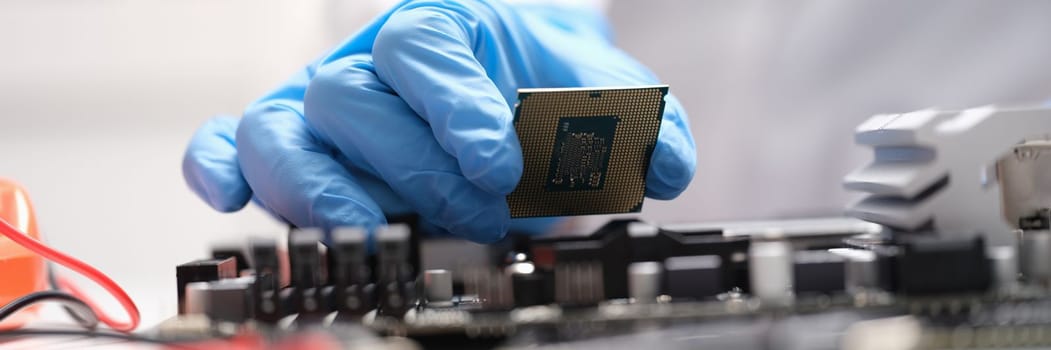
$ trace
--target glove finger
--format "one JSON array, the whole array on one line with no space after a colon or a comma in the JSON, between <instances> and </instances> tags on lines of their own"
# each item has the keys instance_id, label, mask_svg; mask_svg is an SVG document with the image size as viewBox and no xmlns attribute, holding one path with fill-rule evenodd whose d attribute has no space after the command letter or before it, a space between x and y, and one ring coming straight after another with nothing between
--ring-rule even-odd
<instances>
[{"instance_id":1,"label":"glove finger","mask_svg":"<svg viewBox=\"0 0 1051 350\"><path fill-rule=\"evenodd\" d=\"M287 221L299 227L312 227L359 226L372 227L385 223L382 210L356 182L352 175L332 157L330 149L319 142L301 116L301 104L292 100L269 100L263 103L250 107L237 132L237 144L240 155L240 164L247 182L264 205Z\"/></svg>"},{"instance_id":2,"label":"glove finger","mask_svg":"<svg viewBox=\"0 0 1051 350\"><path fill-rule=\"evenodd\" d=\"M216 210L223 212L231 212L239 210L247 204L252 195L252 191L244 179L239 165L235 141L235 135L238 125L238 119L230 117L215 117L204 123L195 133L191 139L183 158L182 167L184 179L195 194Z\"/></svg>"},{"instance_id":3,"label":"glove finger","mask_svg":"<svg viewBox=\"0 0 1051 350\"><path fill-rule=\"evenodd\" d=\"M689 127L686 113L674 95L667 95L663 118L657 144L652 155L647 175L646 188L646 195L651 198L665 200L675 198L685 190L692 179L696 168L696 152L693 139Z\"/></svg>"},{"instance_id":4,"label":"glove finger","mask_svg":"<svg viewBox=\"0 0 1051 350\"><path fill-rule=\"evenodd\" d=\"M474 55L471 43L480 40L480 23L465 3L448 3L417 2L407 4L393 13L377 34L373 48L378 78L394 90L417 114L428 122L439 145L456 159L463 175L474 184L493 194L506 195L514 189L522 174L521 149L512 125L513 117L509 104Z\"/></svg>"},{"instance_id":5,"label":"glove finger","mask_svg":"<svg viewBox=\"0 0 1051 350\"><path fill-rule=\"evenodd\" d=\"M696 152L685 109L674 95L670 94L665 97L666 102L658 138L647 173L646 188L647 197L665 200L675 198L684 191L692 179L696 168ZM625 86L659 84L659 80L653 73L620 50L611 48L600 58L595 60L592 65L581 64L578 68L592 70L584 74L578 74L581 80L573 83L585 86Z\"/></svg>"},{"instance_id":6,"label":"glove finger","mask_svg":"<svg viewBox=\"0 0 1051 350\"><path fill-rule=\"evenodd\" d=\"M359 157L402 198L416 209L421 216L456 235L478 242L490 242L498 240L506 233L509 223L509 211L504 196L485 191L468 180L461 171L456 159L442 149L431 130L421 118L391 89L377 78L372 63L367 55L356 55L338 60L320 68L308 87L305 99L305 111L309 122L324 140L331 142L351 159Z\"/></svg>"},{"instance_id":7,"label":"glove finger","mask_svg":"<svg viewBox=\"0 0 1051 350\"><path fill-rule=\"evenodd\" d=\"M367 163L360 156L353 159L348 158L343 152L337 151L334 158L347 169L355 180L355 182L365 190L370 198L379 205L386 217L403 217L415 215L416 211L391 188L390 185L377 175L370 167L358 165ZM321 139L323 143L334 149L331 142Z\"/></svg>"}]
</instances>

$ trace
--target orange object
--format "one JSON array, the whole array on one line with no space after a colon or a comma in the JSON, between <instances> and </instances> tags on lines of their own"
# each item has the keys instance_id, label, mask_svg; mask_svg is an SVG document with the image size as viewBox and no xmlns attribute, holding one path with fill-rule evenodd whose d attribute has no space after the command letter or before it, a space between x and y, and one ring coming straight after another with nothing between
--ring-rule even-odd
<instances>
[{"instance_id":1,"label":"orange object","mask_svg":"<svg viewBox=\"0 0 1051 350\"><path fill-rule=\"evenodd\" d=\"M129 319L125 321L118 320L100 308L74 285L64 278L58 277L57 282L67 291L90 306L97 316L100 322L117 331L129 332L138 327L141 319L137 306L127 293L112 279L97 269L82 261L52 248L40 242L33 212L27 196L22 188L10 181L0 179L0 203L10 203L7 207L0 206L0 213L9 214L13 217L0 217L0 234L8 240L0 241L0 249L4 242L11 247L9 251L11 259L4 255L5 250L0 250L0 284L12 280L10 289L0 288L1 292L26 290L26 286L36 288L7 297L5 303L21 295L47 287L44 259L54 262L86 277L99 285L118 301L127 313ZM27 317L23 316L5 325L0 323L0 329L18 327L25 323ZM23 258L30 262L22 264L16 263ZM7 261L17 262L8 266ZM10 202L4 201L10 197Z\"/></svg>"},{"instance_id":2,"label":"orange object","mask_svg":"<svg viewBox=\"0 0 1051 350\"><path fill-rule=\"evenodd\" d=\"M46 274L46 264L42 257L19 245L4 236L0 236L0 306L13 300L30 293L48 288ZM10 180L0 178L0 218L35 239L40 240L33 207L25 190L18 184ZM0 330L5 329L18 328L35 316L37 307L32 307L13 315L0 323Z\"/></svg>"}]
</instances>

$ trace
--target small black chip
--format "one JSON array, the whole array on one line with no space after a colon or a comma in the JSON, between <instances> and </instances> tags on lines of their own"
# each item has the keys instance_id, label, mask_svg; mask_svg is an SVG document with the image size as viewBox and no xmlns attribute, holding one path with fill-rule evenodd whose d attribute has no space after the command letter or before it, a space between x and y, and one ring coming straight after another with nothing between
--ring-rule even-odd
<instances>
[{"instance_id":1,"label":"small black chip","mask_svg":"<svg viewBox=\"0 0 1051 350\"><path fill-rule=\"evenodd\" d=\"M556 216L640 212L645 193L645 182L651 155L656 144L664 109L667 86L646 86L626 88L599 88L519 89L519 101L516 107L514 124L523 150L524 171L518 186L507 198L512 217Z\"/></svg>"},{"instance_id":2,"label":"small black chip","mask_svg":"<svg viewBox=\"0 0 1051 350\"><path fill-rule=\"evenodd\" d=\"M558 131L556 137L556 144L552 158L547 189L553 191L594 190L601 189L606 171L618 118L611 116L603 117L579 118L560 118Z\"/></svg>"}]
</instances>

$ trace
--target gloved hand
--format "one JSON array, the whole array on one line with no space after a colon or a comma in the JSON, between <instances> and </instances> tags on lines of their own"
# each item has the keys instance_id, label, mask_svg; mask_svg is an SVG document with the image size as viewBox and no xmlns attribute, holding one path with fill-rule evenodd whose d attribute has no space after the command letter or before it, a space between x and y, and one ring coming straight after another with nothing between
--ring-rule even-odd
<instances>
[{"instance_id":1,"label":"gloved hand","mask_svg":"<svg viewBox=\"0 0 1051 350\"><path fill-rule=\"evenodd\" d=\"M378 225L385 223L384 214L418 213L423 219L452 233L477 242L500 240L513 222L543 227L550 219L512 220L504 197L516 187L523 170L521 151L514 128L512 110L518 88L626 86L660 83L652 73L611 43L609 27L602 15L591 10L537 5L511 5L496 1L406 1L393 8L275 90L247 108L242 119L215 118L200 128L190 143L183 164L184 175L191 188L215 209L226 212L239 210L251 199L279 217L298 226ZM670 200L682 192L693 177L696 162L694 144L682 106L669 94L659 137L647 176L647 197Z\"/></svg>"}]
</instances>

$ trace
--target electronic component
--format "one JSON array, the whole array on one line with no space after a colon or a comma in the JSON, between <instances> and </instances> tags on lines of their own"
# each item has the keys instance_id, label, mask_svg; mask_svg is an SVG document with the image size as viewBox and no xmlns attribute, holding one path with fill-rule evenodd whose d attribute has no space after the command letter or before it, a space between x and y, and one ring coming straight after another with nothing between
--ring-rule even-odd
<instances>
[{"instance_id":1,"label":"electronic component","mask_svg":"<svg viewBox=\"0 0 1051 350\"><path fill-rule=\"evenodd\" d=\"M664 261L665 289L666 294L676 299L697 300L707 299L729 290L723 283L724 279L721 258L715 255L699 255L692 256L671 257Z\"/></svg>"},{"instance_id":2,"label":"electronic component","mask_svg":"<svg viewBox=\"0 0 1051 350\"><path fill-rule=\"evenodd\" d=\"M1017 258L1019 271L1026 282L1036 285L1051 286L1051 186L1051 157L1051 140L1030 140L1015 146L1011 152L1001 158L997 164L997 172L1000 186L1003 219L1013 228L1018 230Z\"/></svg>"},{"instance_id":3,"label":"electronic component","mask_svg":"<svg viewBox=\"0 0 1051 350\"><path fill-rule=\"evenodd\" d=\"M785 241L775 240L773 241L765 241L753 242L749 250L748 258L752 293L763 303L776 306L786 306L791 304L794 298L793 291L793 254L791 244Z\"/></svg>"},{"instance_id":4,"label":"electronic component","mask_svg":"<svg viewBox=\"0 0 1051 350\"><path fill-rule=\"evenodd\" d=\"M1026 281L1030 283L1042 285L1051 286L1051 231L1041 230L1028 230L1022 232L1019 244L1019 265L1021 274Z\"/></svg>"},{"instance_id":5,"label":"electronic component","mask_svg":"<svg viewBox=\"0 0 1051 350\"><path fill-rule=\"evenodd\" d=\"M794 252L793 277L794 275L793 285L796 293L823 293L828 294L845 290L845 265L844 258L826 250L803 250Z\"/></svg>"},{"instance_id":6,"label":"electronic component","mask_svg":"<svg viewBox=\"0 0 1051 350\"><path fill-rule=\"evenodd\" d=\"M288 305L301 314L317 313L321 311L323 299L321 295L321 287L325 282L322 277L323 270L322 260L319 250L319 246L324 238L324 232L320 229L311 228L307 229L295 229L290 232L288 241L291 284L293 288L287 289L288 295L283 297L287 299Z\"/></svg>"},{"instance_id":7,"label":"electronic component","mask_svg":"<svg viewBox=\"0 0 1051 350\"><path fill-rule=\"evenodd\" d=\"M629 227L629 233L633 233L630 229L635 229L631 245L631 261L663 261L671 257L713 255L719 258L719 266L721 277L721 282L716 284L725 291L735 288L746 292L750 290L746 257L750 242L748 237L726 235L721 229L709 227L678 227L673 229L661 228L655 231L640 224Z\"/></svg>"},{"instance_id":8,"label":"electronic component","mask_svg":"<svg viewBox=\"0 0 1051 350\"><path fill-rule=\"evenodd\" d=\"M994 281L994 286L1002 292L1011 292L1017 288L1019 280L1019 261L1017 257L1017 248L1008 246L989 247L988 256Z\"/></svg>"},{"instance_id":9,"label":"electronic component","mask_svg":"<svg viewBox=\"0 0 1051 350\"><path fill-rule=\"evenodd\" d=\"M364 314L375 307L374 285L371 284L372 275L368 262L368 253L366 245L367 235L366 229L360 228L345 227L332 230L331 243L328 250L329 262L329 279L333 284L327 288L328 299L332 309L359 315Z\"/></svg>"},{"instance_id":10,"label":"electronic component","mask_svg":"<svg viewBox=\"0 0 1051 350\"><path fill-rule=\"evenodd\" d=\"M847 189L864 192L866 197L850 205L846 213L852 216L908 232L922 231L930 227L942 235L957 235L964 238L977 234L983 235L990 246L1015 245L1016 237L1010 231L1017 223L1017 215L1029 215L1015 209L1026 210L1051 203L1051 198L1036 189L1047 189L1051 182L1046 179L1051 162L1031 158L1041 149L1051 133L1051 117L1045 108L999 108L992 105L959 111L923 110L909 113L876 115L857 127L855 135L856 143L872 148L875 156L872 163L844 177L844 185ZM1029 154L1030 158L1019 159L1011 156L1021 140L1028 140L1033 146L1019 151L1018 155ZM990 191L997 178L1009 184L1001 186L1002 197ZM1001 207L1015 220L1003 217Z\"/></svg>"},{"instance_id":11,"label":"electronic component","mask_svg":"<svg viewBox=\"0 0 1051 350\"><path fill-rule=\"evenodd\" d=\"M552 287L551 278L546 276L543 272L529 271L514 271L511 276L512 282L513 301L516 307L524 307L547 304L551 302L554 294Z\"/></svg>"},{"instance_id":12,"label":"electronic component","mask_svg":"<svg viewBox=\"0 0 1051 350\"><path fill-rule=\"evenodd\" d=\"M254 287L240 289L256 306L237 309L225 304L203 308L212 320L241 320L250 309L265 327L281 328L359 326L383 335L404 336L427 347L502 348L588 347L601 349L675 346L682 339L717 339L719 343L703 343L713 348L764 347L804 339L794 347L823 348L859 343L859 332L893 337L905 331L914 348L1007 344L1018 347L1050 345L1051 318L1046 316L1051 300L1051 210L1048 197L1033 182L1043 183L1043 141L1003 144L1009 138L993 135L998 145L1015 148L997 166L1006 223L1020 232L1020 245L1002 244L1009 230L992 230L988 212L975 212L976 206L954 211L956 203L977 194L963 175L975 170L964 135L987 135L991 118L1013 125L1047 114L1033 110L1007 111L985 108L956 113L928 112L878 117L858 130L858 142L876 148L876 162L848 177L847 186L871 194L853 207L852 213L893 227L855 220L828 219L668 225L660 226L634 220L615 220L586 236L521 237L484 248L476 261L447 250L444 266L419 266L413 226L393 226L377 228L375 256L368 256L366 228L337 228L319 252L320 230L295 230L290 237L291 285L279 285L276 277L283 274L271 241L248 251ZM518 216L595 212L590 202L573 201L586 194L611 191L618 185L617 168L626 115L614 113L578 113L574 105L626 92L608 88L596 96L579 94L582 89L524 94L516 123L528 161L525 175L538 199L558 201L541 205L546 214L528 211L522 187L508 201ZM307 289L320 289L324 300L317 313L335 312L322 321L304 314L301 297ZM191 284L194 312L199 308L198 294L207 300L220 281ZM977 159L984 161L1003 151L982 149ZM984 205L993 196L988 192L974 202ZM708 335L713 329L726 324L726 330ZM916 321L890 323L888 317ZM558 110L536 107L561 104ZM269 304L271 314L258 313Z\"/></svg>"},{"instance_id":13,"label":"electronic component","mask_svg":"<svg viewBox=\"0 0 1051 350\"><path fill-rule=\"evenodd\" d=\"M599 274L594 277L604 281L591 287L602 289L600 294L592 294L587 299L599 295L608 298L628 298L627 268L629 263L633 261L631 245L633 241L628 235L627 229L634 220L616 220L606 224L588 237L538 239L533 241L532 252L537 267L554 272L556 281L563 277L585 273L581 268L598 266L586 271L587 275ZM557 282L553 285L557 294L560 290L564 292L563 296L575 295L576 287L562 288ZM564 281L574 283L582 283L589 282L570 278ZM560 274L558 268L563 267Z\"/></svg>"},{"instance_id":14,"label":"electronic component","mask_svg":"<svg viewBox=\"0 0 1051 350\"><path fill-rule=\"evenodd\" d=\"M275 290L283 286L279 280L280 271L279 258L275 240L261 237L255 237L248 240L248 251L256 278L257 285L261 288L271 290Z\"/></svg>"},{"instance_id":15,"label":"electronic component","mask_svg":"<svg viewBox=\"0 0 1051 350\"><path fill-rule=\"evenodd\" d=\"M379 228L376 232L377 248L377 287L380 291L379 300L379 310L382 314L400 317L412 306L414 288L410 285L415 279L410 260L410 231L407 225L397 224Z\"/></svg>"},{"instance_id":16,"label":"electronic component","mask_svg":"<svg viewBox=\"0 0 1051 350\"><path fill-rule=\"evenodd\" d=\"M900 339L903 348L942 348L1047 347L1051 342L1051 214L1046 179L1048 140L1021 135L1051 132L1047 110L1004 110L988 107L959 112L928 111L875 117L857 130L857 142L875 148L875 162L847 177L847 186L870 194L852 207L851 214L889 226L845 218L656 225L634 220L614 220L587 236L517 237L488 247L465 243L475 254L457 254L454 242L444 241L442 265L417 265L420 250L415 249L416 225L377 228L375 255L369 256L366 228L336 228L318 251L322 230L293 230L289 248L292 284L280 285L277 276L286 275L273 242L250 245L252 288L240 288L255 307L206 306L202 313L214 320L241 320L247 311L255 312L245 324L279 340L284 330L321 329L333 333L362 328L379 335L408 338L426 348L579 348L583 349L690 348L833 348L849 344L889 348L871 339ZM632 114L600 112L607 98L640 95L635 107L659 105L664 90L636 89L523 91L515 120L527 162L522 184L508 200L516 217L599 212L599 200L585 195L620 191L625 129ZM323 290L318 312L332 316L320 320L296 305L302 288ZM194 313L199 309L198 293L207 300L222 281L191 284ZM998 159L995 176L1000 185L1002 207L988 206L994 198L991 161ZM629 164L644 178L644 156ZM1021 245L1008 244L1017 236Z\"/></svg>"},{"instance_id":17,"label":"electronic component","mask_svg":"<svg viewBox=\"0 0 1051 350\"><path fill-rule=\"evenodd\" d=\"M248 254L251 260L254 272L255 283L253 296L256 300L254 301L256 318L262 321L275 322L283 316L282 304L280 298L280 288L284 287L280 280L281 273L278 252L275 240L264 238L251 238L248 243Z\"/></svg>"},{"instance_id":18,"label":"electronic component","mask_svg":"<svg viewBox=\"0 0 1051 350\"><path fill-rule=\"evenodd\" d=\"M554 268L555 291L554 300L561 305L570 306L593 306L606 299L604 292L603 267L599 261L574 261L561 263Z\"/></svg>"},{"instance_id":19,"label":"electronic component","mask_svg":"<svg viewBox=\"0 0 1051 350\"><path fill-rule=\"evenodd\" d=\"M453 299L453 283L451 274L448 270L440 269L431 269L425 271L423 275L423 282L425 293L424 295L428 304L438 305L443 303L447 304Z\"/></svg>"},{"instance_id":20,"label":"electronic component","mask_svg":"<svg viewBox=\"0 0 1051 350\"><path fill-rule=\"evenodd\" d=\"M654 302L661 293L662 279L662 264L658 262L640 262L629 265L629 297L636 302Z\"/></svg>"},{"instance_id":21,"label":"electronic component","mask_svg":"<svg viewBox=\"0 0 1051 350\"><path fill-rule=\"evenodd\" d=\"M844 287L847 292L851 294L858 294L877 289L881 287L880 268L876 253L869 250L848 248L838 248L828 250L832 253L841 256L844 260Z\"/></svg>"},{"instance_id":22,"label":"electronic component","mask_svg":"<svg viewBox=\"0 0 1051 350\"><path fill-rule=\"evenodd\" d=\"M514 122L523 153L524 171L518 186L507 198L512 217L554 216L638 212L641 208L645 192L645 179L662 120L667 86L604 88L520 89Z\"/></svg>"},{"instance_id":23,"label":"electronic component","mask_svg":"<svg viewBox=\"0 0 1051 350\"><path fill-rule=\"evenodd\" d=\"M485 266L478 267L468 267L463 270L463 277L464 291L465 295L474 296L478 304L481 309L490 311L494 310L505 311L514 307L514 299L511 278L505 274L502 270L496 268Z\"/></svg>"},{"instance_id":24,"label":"electronic component","mask_svg":"<svg viewBox=\"0 0 1051 350\"><path fill-rule=\"evenodd\" d=\"M987 256L984 238L979 236L968 239L933 239L925 237L910 238L902 244L895 262L895 290L904 294L918 294L980 292L988 290L992 283L991 269Z\"/></svg>"},{"instance_id":25,"label":"electronic component","mask_svg":"<svg viewBox=\"0 0 1051 350\"><path fill-rule=\"evenodd\" d=\"M504 259L468 264L442 270L428 269L417 275L408 265L411 230L404 226L377 228L375 264L366 254L367 231L358 227L333 229L327 247L330 276L321 279L299 265L304 261L315 264L321 230L293 230L289 239L290 269L303 269L303 273L292 273L292 283L277 289L289 298L239 297L256 303L272 301L281 306L276 314L284 321L273 324L271 316L254 314L248 318L263 322L262 329L360 325L382 335L404 335L427 347L452 344L484 348L552 344L660 329L664 326L736 319L746 323L765 320L785 328L781 318L769 315L792 315L784 320L811 315L828 316L843 312L864 317L909 314L931 322L932 328L947 325L978 325L985 320L970 320L962 316L999 317L983 308L999 305L1015 294L989 296L974 293L957 300L954 293L983 291L975 281L994 278L992 265L1010 263L993 249L987 252L981 238L967 241L936 236L881 239L862 235L819 240L836 248L818 249L812 235L797 235L792 238L726 237L723 230L678 226L673 230L629 219L610 222L589 236L528 239L505 248ZM299 285L312 285L333 301L338 285L365 285L379 302L350 309L336 302L323 304L318 313L336 312L322 320L294 306ZM191 284L193 309L214 321L235 322L260 308L223 302L218 287L238 280ZM257 266L271 266L272 240L253 243ZM250 282L224 295L253 294L260 283ZM625 288L625 297L609 296L612 285ZM751 290L735 288L742 273ZM997 279L1009 279L1010 271L994 274ZM278 266L266 273L282 275ZM763 333L774 339L780 330ZM961 278L965 269L977 275ZM856 319L839 322L845 328ZM931 276L945 270L946 276ZM357 265L339 267L353 261Z\"/></svg>"},{"instance_id":26,"label":"electronic component","mask_svg":"<svg viewBox=\"0 0 1051 350\"><path fill-rule=\"evenodd\" d=\"M185 289L188 284L192 282L205 282L237 277L236 262L234 258L228 258L224 259L209 259L199 260L183 264L176 267L177 296L178 295L180 313L185 312Z\"/></svg>"},{"instance_id":27,"label":"electronic component","mask_svg":"<svg viewBox=\"0 0 1051 350\"><path fill-rule=\"evenodd\" d=\"M195 282L187 284L185 291L185 314L189 315L200 314L208 316L211 320L230 322L246 322L254 317L254 309L252 292L254 281L253 277L244 277L240 278L225 279L209 282Z\"/></svg>"},{"instance_id":28,"label":"electronic component","mask_svg":"<svg viewBox=\"0 0 1051 350\"><path fill-rule=\"evenodd\" d=\"M250 270L250 265L242 245L231 242L225 242L227 243L216 244L211 247L211 255L213 259L219 259L234 258L236 262L236 269L239 273L243 271Z\"/></svg>"},{"instance_id":29,"label":"electronic component","mask_svg":"<svg viewBox=\"0 0 1051 350\"><path fill-rule=\"evenodd\" d=\"M1001 191L1002 214L1005 221L1014 228L1025 230L1046 230L1051 229L1051 186L1051 140L1041 140L1037 139L1024 142L1017 145L997 162L997 173Z\"/></svg>"}]
</instances>

